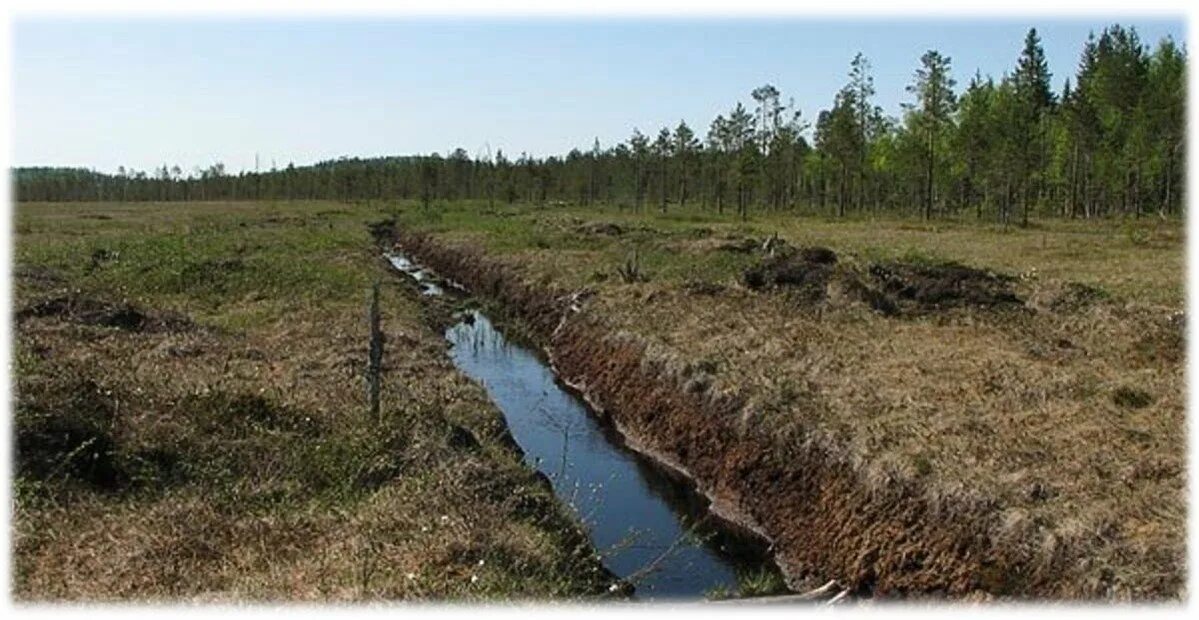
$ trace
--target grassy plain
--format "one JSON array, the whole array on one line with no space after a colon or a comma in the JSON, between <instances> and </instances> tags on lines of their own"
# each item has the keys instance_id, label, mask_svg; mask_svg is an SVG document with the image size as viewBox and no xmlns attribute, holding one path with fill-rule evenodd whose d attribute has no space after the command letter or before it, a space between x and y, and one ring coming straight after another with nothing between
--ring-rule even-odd
<instances>
[{"instance_id":1,"label":"grassy plain","mask_svg":"<svg viewBox=\"0 0 1199 620\"><path fill-rule=\"evenodd\" d=\"M14 287L14 434L16 439L13 594L19 600L353 600L445 598L476 600L517 597L583 597L606 591L607 582L595 554L570 517L506 442L502 419L479 387L458 374L445 358L442 336L426 325L413 287L388 273L366 227L381 216L376 206L317 203L84 204L17 204ZM367 354L367 294L375 280L381 281L385 348L381 416L369 415L363 377Z\"/></svg>"},{"instance_id":2,"label":"grassy plain","mask_svg":"<svg viewBox=\"0 0 1199 620\"><path fill-rule=\"evenodd\" d=\"M518 269L528 281L593 292L585 311L606 321L612 333L631 334L683 375L745 399L743 428L767 438L782 456L816 435L837 446L867 488L898 479L915 483L948 515L965 505L985 507L991 517L982 527L990 539L1032 558L1033 572L1061 575L1075 597L1152 598L1182 596L1185 571L1185 450L1182 223L1175 221L1036 222L1030 229L1008 229L966 221L920 222L882 218L841 220L759 213L747 221L696 209L638 214L612 207L453 204L397 208L400 227L428 232L446 245L481 246L490 257ZM878 264L939 265L951 261L1012 276L1008 284L1020 303L999 308L937 308L887 317L833 285L815 300L786 289L753 290L745 285L744 271L766 259L760 244L774 234L792 246L823 246L837 253L838 266L867 279Z\"/></svg>"},{"instance_id":3,"label":"grassy plain","mask_svg":"<svg viewBox=\"0 0 1199 620\"><path fill-rule=\"evenodd\" d=\"M1004 227L967 218L926 221L886 216L838 218L793 215L785 212L756 214L744 223L735 216L694 208L669 210L664 215L651 208L639 213L606 205L590 207L513 206L465 202L451 203L426 210L408 204L401 222L452 240L474 240L501 254L550 254L584 260L533 261L531 268L579 285L591 284L636 252L643 267L661 279L676 280L688 278L735 279L754 257L725 252L703 252L704 246L730 238L780 236L797 245L824 245L864 260L895 258L949 259L1014 274L1091 284L1131 301L1178 308L1185 306L1183 222L1148 217L1138 220L1101 220L1097 221L1035 220L1029 228ZM620 235L606 235L594 225L612 223L625 229Z\"/></svg>"},{"instance_id":4,"label":"grassy plain","mask_svg":"<svg viewBox=\"0 0 1199 620\"><path fill-rule=\"evenodd\" d=\"M459 203L434 205L282 202L181 204L26 204L16 207L14 428L17 439L14 593L21 600L72 599L334 600L583 596L606 587L593 556L569 519L502 440L502 422L479 388L453 372L409 285L388 276L366 229L386 214L449 245L479 246L532 281L593 292L585 311L647 344L657 357L716 391L744 397L744 428L768 439L780 455L803 449L800 438L817 435L840 447L865 486L912 480L948 512L964 504L990 508L989 536L1040 559L1047 570L1066 570L1084 593L1125 599L1180 596L1185 564L1185 453L1182 225L1174 221L1037 222L1032 229L1007 229L967 222L819 218L759 213L747 222L697 209L638 214L617 208ZM759 243L773 234L793 246L828 246L844 268L864 274L878 262L936 265L948 259L1012 275L1020 309L952 308L887 317L832 286L818 302L788 290L752 290L743 273L765 259ZM369 417L362 378L366 355L366 294L373 280L382 280L386 347L382 418Z\"/></svg>"}]
</instances>

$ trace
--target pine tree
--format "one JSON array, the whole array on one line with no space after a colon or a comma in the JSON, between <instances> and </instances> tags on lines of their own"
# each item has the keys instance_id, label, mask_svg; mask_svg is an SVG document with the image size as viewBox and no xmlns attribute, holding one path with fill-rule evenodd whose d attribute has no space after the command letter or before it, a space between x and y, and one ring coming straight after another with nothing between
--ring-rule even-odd
<instances>
[{"instance_id":1,"label":"pine tree","mask_svg":"<svg viewBox=\"0 0 1199 620\"><path fill-rule=\"evenodd\" d=\"M942 133L951 122L951 116L955 109L956 98L952 89L956 83L950 75L951 59L934 50L928 50L921 58L921 67L917 69L913 83L907 87L907 91L917 96L917 104L908 104L909 109L915 113L911 115L913 123L923 135L926 145L924 219L931 219L935 197L935 173L937 166L937 146L942 138Z\"/></svg>"},{"instance_id":2,"label":"pine tree","mask_svg":"<svg viewBox=\"0 0 1199 620\"><path fill-rule=\"evenodd\" d=\"M1022 210L1022 225L1027 227L1032 196L1039 192L1038 183L1045 161L1045 140L1047 116L1054 102L1050 82L1051 76L1041 43L1035 28L1031 28L1026 35L1023 49L1013 78L1018 104L1020 108L1016 126L1009 128L1018 135L1023 156L1023 168L1019 176L1019 182Z\"/></svg>"},{"instance_id":3,"label":"pine tree","mask_svg":"<svg viewBox=\"0 0 1199 620\"><path fill-rule=\"evenodd\" d=\"M875 93L873 77L870 73L871 66L869 60L859 51L851 62L849 90L852 95L856 125L860 135L857 141L858 150L857 173L857 206L859 210L864 207L866 178L866 161L868 157L869 146L872 140L870 129L877 124L881 112L879 108L871 104L871 100Z\"/></svg>"},{"instance_id":4,"label":"pine tree","mask_svg":"<svg viewBox=\"0 0 1199 620\"><path fill-rule=\"evenodd\" d=\"M693 132L685 121L681 121L674 131L673 138L673 155L676 162L676 171L678 183L678 196L681 209L685 208L688 196L688 180L691 174L691 161L694 155L699 149L700 145Z\"/></svg>"}]
</instances>

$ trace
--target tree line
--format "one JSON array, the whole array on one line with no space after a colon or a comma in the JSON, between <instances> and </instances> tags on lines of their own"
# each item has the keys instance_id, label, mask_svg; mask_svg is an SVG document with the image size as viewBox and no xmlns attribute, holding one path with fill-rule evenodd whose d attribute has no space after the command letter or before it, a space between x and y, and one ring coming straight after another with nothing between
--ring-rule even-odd
<instances>
[{"instance_id":1,"label":"tree line","mask_svg":"<svg viewBox=\"0 0 1199 620\"><path fill-rule=\"evenodd\" d=\"M445 155L337 159L306 166L231 174L220 164L186 174L177 167L146 172L120 169L116 175L63 167L14 169L16 196L21 200L100 200L417 199L424 203L467 198L499 202L567 202L585 205L604 203L639 210L694 206L748 217L753 210L836 214L886 212L934 217L965 216L1026 224L1032 216L1095 217L1115 215L1180 214L1184 203L1186 52L1168 37L1152 47L1142 43L1134 28L1112 25L1085 41L1075 75L1055 92L1038 33L1030 28L1013 69L998 78L975 73L959 92L950 58L933 49L923 54L906 90L909 97L899 117L887 116L876 103L870 61L860 53L851 60L845 85L835 95L831 105L809 121L773 84L753 89L749 108L740 101L712 121L702 137L684 122L647 134L635 129L626 141L603 148L597 139L590 148L548 157L469 156L461 147Z\"/></svg>"}]
</instances>

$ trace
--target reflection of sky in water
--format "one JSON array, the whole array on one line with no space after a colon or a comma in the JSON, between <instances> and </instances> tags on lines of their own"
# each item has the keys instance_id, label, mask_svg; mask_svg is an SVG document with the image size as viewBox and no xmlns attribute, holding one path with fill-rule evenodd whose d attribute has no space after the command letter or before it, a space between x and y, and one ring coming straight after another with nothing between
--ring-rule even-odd
<instances>
[{"instance_id":1,"label":"reflection of sky in water","mask_svg":"<svg viewBox=\"0 0 1199 620\"><path fill-rule=\"evenodd\" d=\"M485 316L473 311L471 317L446 330L454 365L481 384L505 416L514 437L524 452L526 461L550 478L556 494L577 513L609 570L636 583L638 598L699 597L716 586L735 591L738 567L761 568L761 558L742 546L698 522L706 509L701 499L619 445L618 439L589 413L582 401L558 386L552 371L531 352L508 342ZM432 282L434 275L402 255L388 255L391 264L417 281L425 295L440 295L443 289Z\"/></svg>"},{"instance_id":2,"label":"reflection of sky in water","mask_svg":"<svg viewBox=\"0 0 1199 620\"><path fill-rule=\"evenodd\" d=\"M432 281L434 279L432 273L412 263L406 256L393 254L388 256L389 261L398 269L413 278L421 288L422 295L440 295L445 292L439 285Z\"/></svg>"},{"instance_id":3,"label":"reflection of sky in water","mask_svg":"<svg viewBox=\"0 0 1199 620\"><path fill-rule=\"evenodd\" d=\"M677 514L670 502L681 491L643 464L633 454L613 444L600 424L578 399L558 386L551 371L531 352L507 342L485 316L475 313L473 322L462 322L446 331L454 363L468 375L481 382L507 418L510 429L530 463L550 478L557 494L575 510L588 529L593 543L605 556L605 564L616 574L628 577L659 559L655 569L635 581L640 597L698 597L717 586L736 589L736 568L731 561L697 540L705 535L699 531L689 533L685 515Z\"/></svg>"}]
</instances>

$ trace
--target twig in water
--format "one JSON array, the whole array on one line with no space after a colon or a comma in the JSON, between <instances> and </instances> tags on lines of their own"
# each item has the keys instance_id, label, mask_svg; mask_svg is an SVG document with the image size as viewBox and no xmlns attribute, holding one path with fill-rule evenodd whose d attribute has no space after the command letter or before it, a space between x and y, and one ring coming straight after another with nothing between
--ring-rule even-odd
<instances>
[{"instance_id":1,"label":"twig in water","mask_svg":"<svg viewBox=\"0 0 1199 620\"><path fill-rule=\"evenodd\" d=\"M662 553L642 567L630 574L625 580L635 585L637 581L643 578L657 568L658 565L677 549L684 540L689 539L698 528L709 518L705 515L690 528L680 532L673 542Z\"/></svg>"}]
</instances>

